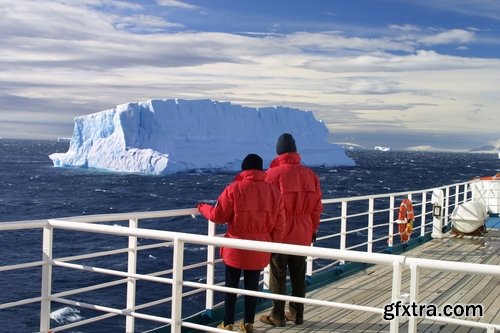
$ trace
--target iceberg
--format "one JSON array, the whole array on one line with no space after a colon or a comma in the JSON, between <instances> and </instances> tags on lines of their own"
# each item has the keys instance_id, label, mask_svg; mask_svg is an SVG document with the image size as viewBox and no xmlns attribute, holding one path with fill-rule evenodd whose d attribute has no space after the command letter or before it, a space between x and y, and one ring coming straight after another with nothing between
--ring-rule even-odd
<instances>
[{"instance_id":1,"label":"iceberg","mask_svg":"<svg viewBox=\"0 0 500 333\"><path fill-rule=\"evenodd\" d=\"M391 150L391 148L389 147L380 146L376 146L375 145L374 150L379 151L387 152Z\"/></svg>"},{"instance_id":2,"label":"iceberg","mask_svg":"<svg viewBox=\"0 0 500 333\"><path fill-rule=\"evenodd\" d=\"M75 118L73 133L68 151L64 153L54 153L49 156L55 167L79 167L101 169L119 172L128 172L160 175L199 169L219 169L233 171L240 169L242 159L249 153L259 154L267 164L275 157L275 143L280 134L288 131L295 137L297 148L302 157L303 163L309 166L355 166L354 161L346 155L342 146L327 142L328 130L324 123L316 119L312 112L282 106L255 108L224 102L205 99L200 100L164 99L122 104L107 110Z\"/></svg>"}]
</instances>

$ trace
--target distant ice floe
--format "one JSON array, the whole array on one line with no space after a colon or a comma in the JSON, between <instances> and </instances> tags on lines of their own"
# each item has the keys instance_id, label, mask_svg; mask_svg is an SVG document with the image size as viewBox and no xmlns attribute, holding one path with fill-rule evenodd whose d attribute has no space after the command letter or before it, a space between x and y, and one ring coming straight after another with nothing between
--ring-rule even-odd
<instances>
[{"instance_id":1,"label":"distant ice floe","mask_svg":"<svg viewBox=\"0 0 500 333\"><path fill-rule=\"evenodd\" d=\"M324 123L316 119L312 112L281 106L254 108L223 102L205 99L197 100L163 99L118 105L115 108L75 118L74 129L69 149L66 153L54 153L49 156L56 167L80 167L102 169L113 171L152 174L165 174L188 170L219 169L235 171L240 169L242 159L249 153L258 153L268 164L275 156L275 146L278 136L285 132L291 133L295 138L298 150L304 163L309 166L355 166L354 161L346 155L342 146L327 142L329 132Z\"/></svg>"},{"instance_id":2,"label":"distant ice floe","mask_svg":"<svg viewBox=\"0 0 500 333\"><path fill-rule=\"evenodd\" d=\"M389 147L380 146L376 146L375 145L374 150L386 152L391 150L391 148Z\"/></svg>"}]
</instances>

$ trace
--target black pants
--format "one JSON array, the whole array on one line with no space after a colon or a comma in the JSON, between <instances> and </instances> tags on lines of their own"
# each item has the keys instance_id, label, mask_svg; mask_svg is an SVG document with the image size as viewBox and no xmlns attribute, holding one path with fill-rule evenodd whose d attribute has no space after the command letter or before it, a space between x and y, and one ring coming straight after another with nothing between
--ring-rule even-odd
<instances>
[{"instance_id":1,"label":"black pants","mask_svg":"<svg viewBox=\"0 0 500 333\"><path fill-rule=\"evenodd\" d=\"M292 291L291 295L298 297L305 297L306 287L305 279L306 261L306 256L298 256L282 254L273 254L273 255L270 265L270 282L269 291L276 294L286 295L286 281L287 267L289 272ZM273 300L273 307L271 314L275 319L285 320L285 301L277 300ZM304 303L289 302L289 311L298 318L303 318L304 308Z\"/></svg>"},{"instance_id":2,"label":"black pants","mask_svg":"<svg viewBox=\"0 0 500 333\"><path fill-rule=\"evenodd\" d=\"M225 293L225 306L224 323L225 325L234 324L235 310L237 295L232 293ZM254 323L256 308L257 298L252 296L248 296L244 295L244 323ZM261 270L243 270L244 282L244 289L249 290L258 291L259 287L258 286L260 274ZM236 268L226 265L225 276L225 286L235 288L239 287L239 281L242 269Z\"/></svg>"}]
</instances>

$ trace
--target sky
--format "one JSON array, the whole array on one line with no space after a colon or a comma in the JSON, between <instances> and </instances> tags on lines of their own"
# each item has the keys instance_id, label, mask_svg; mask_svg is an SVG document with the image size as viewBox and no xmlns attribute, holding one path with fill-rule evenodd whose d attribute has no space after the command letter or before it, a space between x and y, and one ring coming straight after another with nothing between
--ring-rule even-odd
<instances>
[{"instance_id":1,"label":"sky","mask_svg":"<svg viewBox=\"0 0 500 333\"><path fill-rule=\"evenodd\" d=\"M112 0L0 0L0 138L53 139L72 136L74 117L109 109L124 103L166 98L222 100L253 107L280 105L309 110L329 128L331 142L349 142L370 149L377 145L398 149L453 150L500 144L500 0L349 0L181 0L122 1Z\"/></svg>"}]
</instances>

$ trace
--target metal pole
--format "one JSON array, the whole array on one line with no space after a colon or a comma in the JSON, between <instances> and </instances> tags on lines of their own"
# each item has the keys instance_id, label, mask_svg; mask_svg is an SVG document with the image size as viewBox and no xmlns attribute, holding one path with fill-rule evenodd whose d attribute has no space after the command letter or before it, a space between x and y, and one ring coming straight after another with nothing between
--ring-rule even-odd
<instances>
[{"instance_id":1,"label":"metal pole","mask_svg":"<svg viewBox=\"0 0 500 333\"><path fill-rule=\"evenodd\" d=\"M52 271L53 242L53 226L48 225L43 228L43 242L42 249L43 251L42 256L44 263L42 267L41 295L42 299L41 301L40 318L40 333L46 333L50 331L51 293Z\"/></svg>"},{"instance_id":2,"label":"metal pole","mask_svg":"<svg viewBox=\"0 0 500 333\"><path fill-rule=\"evenodd\" d=\"M422 238L425 234L426 220L426 199L427 193L424 191L422 194L421 216L421 225L420 236L422 236Z\"/></svg>"},{"instance_id":3,"label":"metal pole","mask_svg":"<svg viewBox=\"0 0 500 333\"><path fill-rule=\"evenodd\" d=\"M392 291L391 300L393 304L397 302L400 298L401 291L401 287L402 271L403 267L401 263L397 261L393 261L393 272ZM399 333L399 317L395 316L393 320L390 321L390 333Z\"/></svg>"},{"instance_id":4,"label":"metal pole","mask_svg":"<svg viewBox=\"0 0 500 333\"><path fill-rule=\"evenodd\" d=\"M391 195L389 205L390 203L389 212L389 217L388 236L389 234L388 243L388 247L390 247L390 249L393 245L393 240L394 230L393 232L394 225L393 227L394 221L394 207L395 199L393 195Z\"/></svg>"},{"instance_id":5,"label":"metal pole","mask_svg":"<svg viewBox=\"0 0 500 333\"><path fill-rule=\"evenodd\" d=\"M346 247L347 227L347 203L346 201L342 201L341 206L341 226L340 245L340 249L345 251ZM346 262L343 260L339 261L343 264Z\"/></svg>"},{"instance_id":6,"label":"metal pole","mask_svg":"<svg viewBox=\"0 0 500 333\"><path fill-rule=\"evenodd\" d=\"M182 285L183 281L183 267L184 245L185 245L184 241L181 241L177 235L174 238L173 267L172 290L172 301L171 318L172 320L171 333L181 333L182 323L182 299L183 289Z\"/></svg>"},{"instance_id":7,"label":"metal pole","mask_svg":"<svg viewBox=\"0 0 500 333\"><path fill-rule=\"evenodd\" d=\"M367 247L367 251L368 253L372 253L373 243L373 233L374 213L374 199L370 197L369 201L368 216L368 234Z\"/></svg>"},{"instance_id":8,"label":"metal pole","mask_svg":"<svg viewBox=\"0 0 500 333\"><path fill-rule=\"evenodd\" d=\"M137 236L129 236L128 251L128 274L136 274L137 270ZM128 276L127 281L127 297L126 302L127 310L131 311L131 312L135 311L136 293L136 279ZM126 316L126 332L135 332L135 317L131 316ZM129 219L129 228L138 228L138 219Z\"/></svg>"},{"instance_id":9,"label":"metal pole","mask_svg":"<svg viewBox=\"0 0 500 333\"><path fill-rule=\"evenodd\" d=\"M410 304L418 304L419 295L418 297L419 292L420 274L417 264L412 263L410 266L411 273L410 282ZM408 333L417 333L417 318L410 315L408 325Z\"/></svg>"},{"instance_id":10,"label":"metal pole","mask_svg":"<svg viewBox=\"0 0 500 333\"><path fill-rule=\"evenodd\" d=\"M211 286L215 284L215 247L212 245L207 245L207 264L206 277L207 285ZM205 305L206 310L212 310L214 303L214 291L207 289L206 292L206 307ZM210 221L208 223L208 236L215 237L216 229L216 224Z\"/></svg>"}]
</instances>

